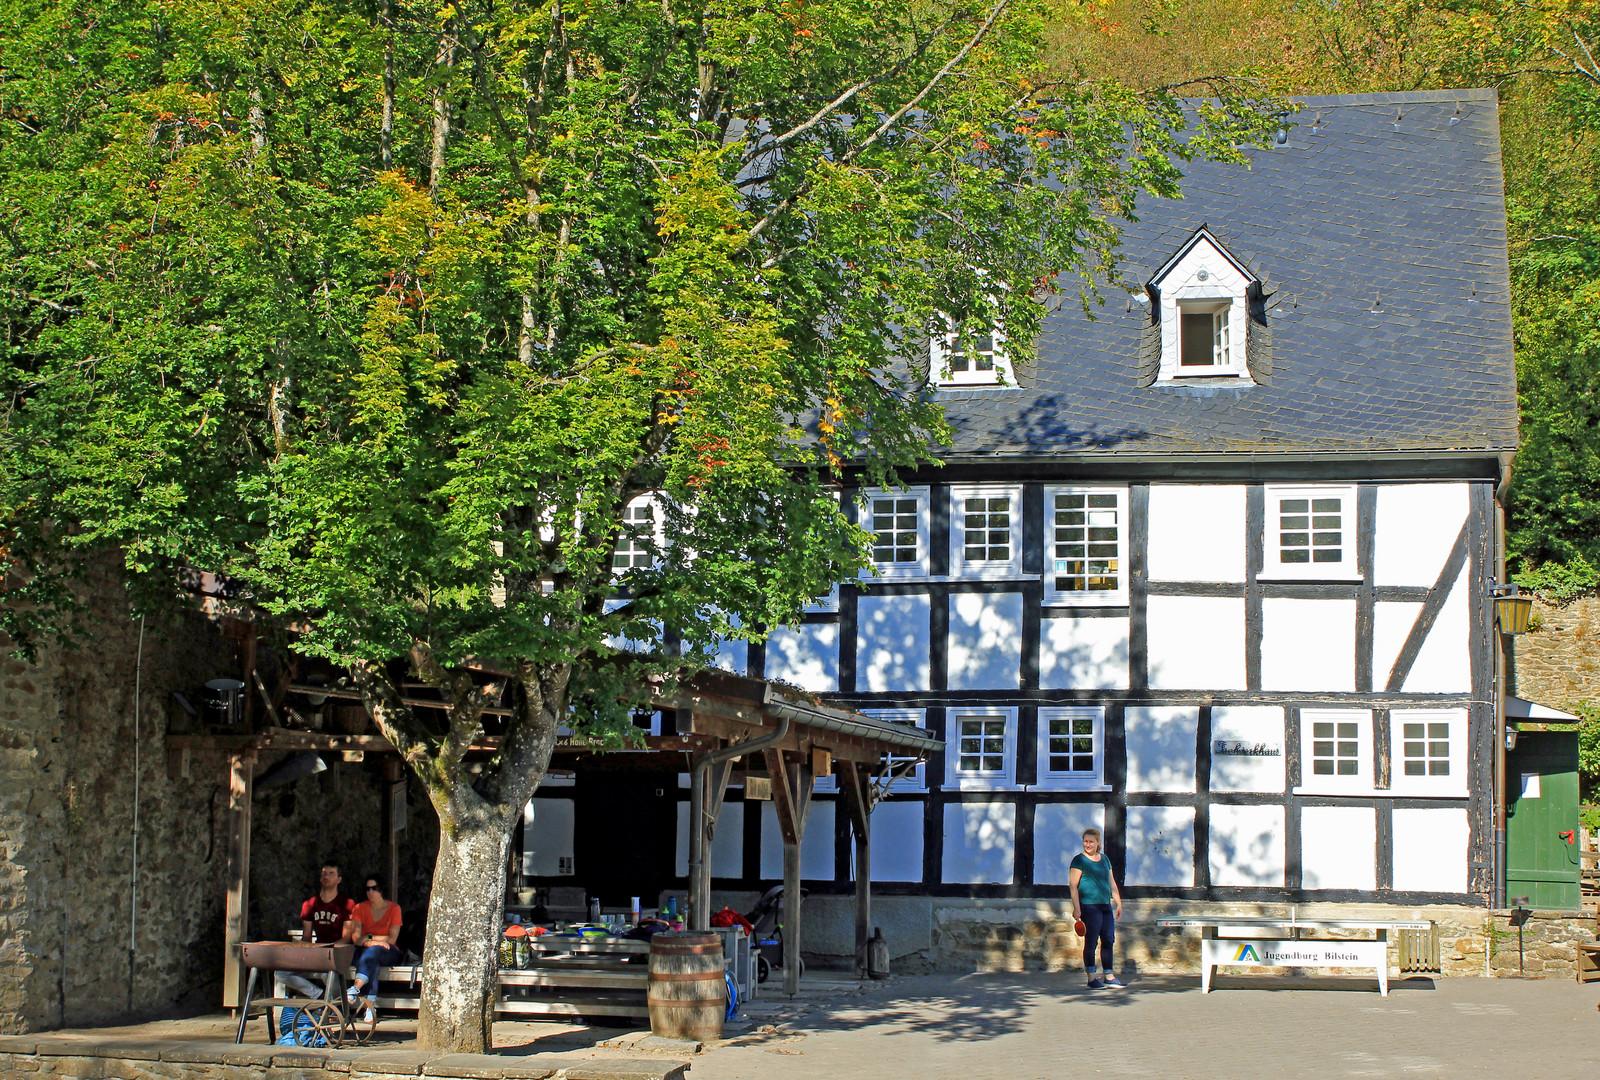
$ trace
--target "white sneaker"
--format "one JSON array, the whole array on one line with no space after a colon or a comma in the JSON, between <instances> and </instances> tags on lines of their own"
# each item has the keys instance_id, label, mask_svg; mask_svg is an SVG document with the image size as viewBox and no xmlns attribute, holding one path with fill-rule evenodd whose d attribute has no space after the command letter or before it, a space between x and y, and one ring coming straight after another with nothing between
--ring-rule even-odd
<instances>
[{"instance_id":1,"label":"white sneaker","mask_svg":"<svg viewBox=\"0 0 1600 1080\"><path fill-rule=\"evenodd\" d=\"M362 1018L362 1022L369 1024L375 1023L376 1017L374 1008L370 1006L365 1009Z\"/></svg>"},{"instance_id":2,"label":"white sneaker","mask_svg":"<svg viewBox=\"0 0 1600 1080\"><path fill-rule=\"evenodd\" d=\"M351 986L346 989L345 997L348 1003L354 1005L358 999L359 995L358 987Z\"/></svg>"}]
</instances>

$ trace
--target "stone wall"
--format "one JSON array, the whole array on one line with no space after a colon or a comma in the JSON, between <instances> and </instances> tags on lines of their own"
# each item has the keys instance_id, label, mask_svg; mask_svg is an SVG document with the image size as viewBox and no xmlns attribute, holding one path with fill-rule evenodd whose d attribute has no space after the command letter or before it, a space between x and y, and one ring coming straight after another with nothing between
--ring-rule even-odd
<instances>
[{"instance_id":1,"label":"stone wall","mask_svg":"<svg viewBox=\"0 0 1600 1080\"><path fill-rule=\"evenodd\" d=\"M1082 940L1074 932L1070 903L1052 900L1010 901L917 897L874 897L872 923L883 928L895 973L1081 970ZM1447 906L1400 908L1385 905L1307 904L1294 908L1301 919L1431 919L1439 929L1441 973L1446 976L1485 976L1485 944L1491 948L1487 972L1499 976L1574 978L1578 941L1595 941L1596 919L1541 911L1524 927L1524 966L1519 970L1516 935L1505 913L1491 914L1483 909ZM1159 927L1161 918L1181 916L1288 916L1289 905L1129 900L1117 927L1117 960L1128 971L1196 974L1199 969L1199 931ZM822 967L849 968L854 952L853 898L811 897L803 910L807 962ZM1398 939L1390 948L1391 969L1398 973ZM1351 931L1350 937L1371 936L1369 931Z\"/></svg>"},{"instance_id":2,"label":"stone wall","mask_svg":"<svg viewBox=\"0 0 1600 1080\"><path fill-rule=\"evenodd\" d=\"M206 679L234 670L233 650L203 618L174 616L146 620L141 659L138 621L130 619L122 583L108 564L85 594L92 633L75 647L46 648L35 663L0 659L0 847L0 1032L92 1023L199 1004L220 971L225 846L219 829L226 801L224 760L218 755L196 754L189 779L169 777L164 741L174 712L187 718L170 696L173 689L193 693ZM137 901L132 886L136 811L139 861ZM135 738L135 681L140 685Z\"/></svg>"},{"instance_id":3,"label":"stone wall","mask_svg":"<svg viewBox=\"0 0 1600 1080\"><path fill-rule=\"evenodd\" d=\"M1600 598L1586 597L1558 607L1536 600L1533 609L1533 631L1513 637L1514 675L1513 692L1520 697L1558 708L1581 702L1600 703Z\"/></svg>"},{"instance_id":4,"label":"stone wall","mask_svg":"<svg viewBox=\"0 0 1600 1080\"><path fill-rule=\"evenodd\" d=\"M199 733L200 725L172 696L175 690L197 705L204 681L240 671L236 644L197 611L147 618L143 646L114 563L108 561L85 594L92 633L74 647L45 648L35 663L0 658L0 1034L191 1013L220 1006L228 829L227 756L215 750L191 747L185 776L182 755L169 753L168 736ZM315 888L320 860L332 857L345 863L347 879L381 870L381 763L371 754L362 762L345 762L330 755L328 771L256 795L248 915L250 937L279 937L297 921L299 903ZM412 782L397 897L408 914L420 909L437 845L437 823L418 784ZM137 777L138 889L132 890ZM265 753L255 767L258 777L282 757ZM261 648L257 662L271 669L272 650ZM135 680L140 685L135 739Z\"/></svg>"},{"instance_id":5,"label":"stone wall","mask_svg":"<svg viewBox=\"0 0 1600 1080\"><path fill-rule=\"evenodd\" d=\"M1498 977L1556 978L1571 979L1576 977L1579 943L1595 943L1597 924L1595 917L1576 918L1569 913L1534 911L1521 928L1521 952L1519 957L1519 932L1509 913L1497 912L1494 921L1494 951L1491 958L1493 973Z\"/></svg>"}]
</instances>

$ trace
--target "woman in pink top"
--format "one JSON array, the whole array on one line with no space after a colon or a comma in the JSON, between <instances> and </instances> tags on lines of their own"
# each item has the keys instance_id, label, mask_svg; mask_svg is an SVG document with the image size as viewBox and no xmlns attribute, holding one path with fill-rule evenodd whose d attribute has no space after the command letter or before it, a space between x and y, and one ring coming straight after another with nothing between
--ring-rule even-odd
<instances>
[{"instance_id":1,"label":"woman in pink top","mask_svg":"<svg viewBox=\"0 0 1600 1080\"><path fill-rule=\"evenodd\" d=\"M397 963L403 955L395 946L402 923L400 905L386 899L378 878L370 874L364 879L366 900L357 905L347 925L347 932L357 947L355 963L357 973L346 994L348 1001L353 1005L366 989L366 1010L362 1021L370 1023L374 1019L379 968Z\"/></svg>"}]
</instances>

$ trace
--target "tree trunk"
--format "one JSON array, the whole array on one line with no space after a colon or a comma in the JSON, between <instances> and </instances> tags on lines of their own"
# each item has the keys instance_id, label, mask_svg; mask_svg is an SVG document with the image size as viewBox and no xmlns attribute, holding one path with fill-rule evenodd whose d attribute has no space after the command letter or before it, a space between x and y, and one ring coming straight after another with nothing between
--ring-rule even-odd
<instances>
[{"instance_id":1,"label":"tree trunk","mask_svg":"<svg viewBox=\"0 0 1600 1080\"><path fill-rule=\"evenodd\" d=\"M417 1047L422 1050L479 1053L491 1052L499 934L502 919L511 838L521 807L479 806L464 810L457 799L441 812L440 841L429 906Z\"/></svg>"}]
</instances>

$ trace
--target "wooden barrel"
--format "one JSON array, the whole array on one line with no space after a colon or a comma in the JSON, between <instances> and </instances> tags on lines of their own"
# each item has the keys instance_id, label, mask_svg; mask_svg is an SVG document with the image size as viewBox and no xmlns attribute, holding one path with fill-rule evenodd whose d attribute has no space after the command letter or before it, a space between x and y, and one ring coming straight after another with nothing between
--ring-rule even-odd
<instances>
[{"instance_id":1,"label":"wooden barrel","mask_svg":"<svg viewBox=\"0 0 1600 1080\"><path fill-rule=\"evenodd\" d=\"M666 1038L704 1040L720 1038L727 1004L723 954L720 934L708 932L679 931L659 933L652 938L649 961L647 1001L652 1034Z\"/></svg>"}]
</instances>

